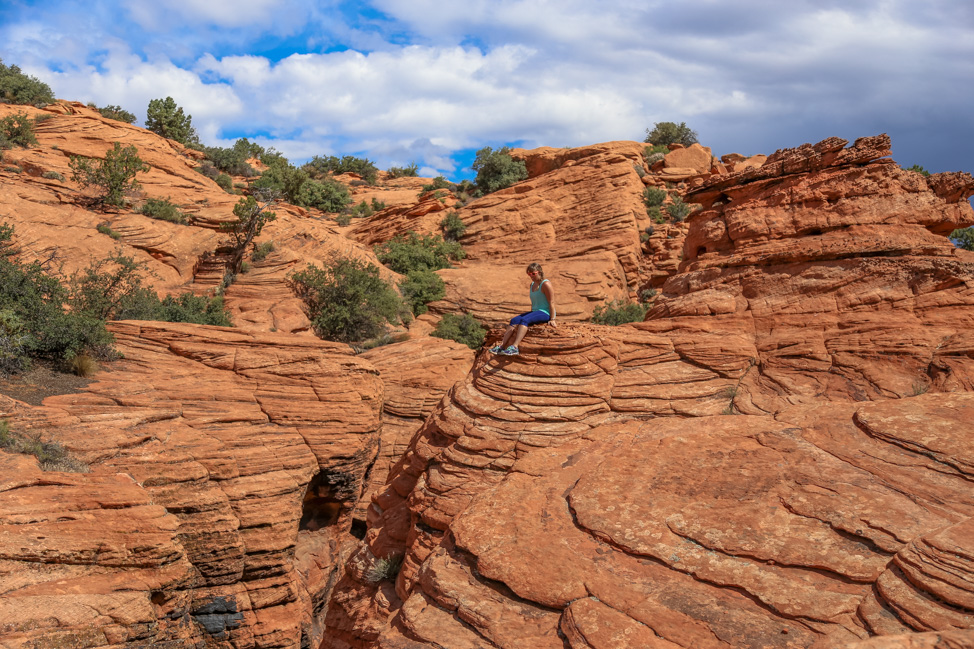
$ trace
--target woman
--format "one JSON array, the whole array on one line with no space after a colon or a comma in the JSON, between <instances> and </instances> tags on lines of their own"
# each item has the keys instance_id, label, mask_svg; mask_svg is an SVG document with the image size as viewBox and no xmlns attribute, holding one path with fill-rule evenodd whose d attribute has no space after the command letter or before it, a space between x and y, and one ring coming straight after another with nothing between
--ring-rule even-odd
<instances>
[{"instance_id":1,"label":"woman","mask_svg":"<svg viewBox=\"0 0 974 649\"><path fill-rule=\"evenodd\" d=\"M488 349L491 353L507 355L519 355L518 345L528 331L528 326L547 322L556 328L553 288L551 282L544 278L542 267L537 263L532 263L527 268L527 274L532 281L529 291L531 303L531 311L517 316L512 319L500 343Z\"/></svg>"}]
</instances>

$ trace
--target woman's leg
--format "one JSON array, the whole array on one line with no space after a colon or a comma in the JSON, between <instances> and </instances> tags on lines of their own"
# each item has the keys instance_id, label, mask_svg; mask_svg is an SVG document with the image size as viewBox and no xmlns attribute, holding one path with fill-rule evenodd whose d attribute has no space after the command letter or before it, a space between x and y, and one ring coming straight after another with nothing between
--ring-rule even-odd
<instances>
[{"instance_id":1,"label":"woman's leg","mask_svg":"<svg viewBox=\"0 0 974 649\"><path fill-rule=\"evenodd\" d=\"M542 311L535 311L524 315L520 319L516 335L513 342L513 347L518 347L528 330L529 325L541 324L550 321L550 316Z\"/></svg>"},{"instance_id":2,"label":"woman's leg","mask_svg":"<svg viewBox=\"0 0 974 649\"><path fill-rule=\"evenodd\" d=\"M525 325L518 325L516 335L512 344L514 347L518 347L521 341L522 341L528 330L528 327Z\"/></svg>"},{"instance_id":3,"label":"woman's leg","mask_svg":"<svg viewBox=\"0 0 974 649\"><path fill-rule=\"evenodd\" d=\"M507 346L513 334L518 327L515 325L509 325L500 343L500 347L503 349Z\"/></svg>"}]
</instances>

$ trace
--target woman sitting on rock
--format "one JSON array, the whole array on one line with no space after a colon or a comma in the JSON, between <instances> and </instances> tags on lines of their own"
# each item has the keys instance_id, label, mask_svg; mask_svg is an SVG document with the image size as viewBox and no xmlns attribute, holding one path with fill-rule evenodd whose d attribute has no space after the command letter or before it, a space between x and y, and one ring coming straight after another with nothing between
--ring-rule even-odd
<instances>
[{"instance_id":1,"label":"woman sitting on rock","mask_svg":"<svg viewBox=\"0 0 974 649\"><path fill-rule=\"evenodd\" d=\"M512 319L500 343L489 349L490 353L508 355L519 355L518 345L528 331L528 326L548 322L554 327L558 327L555 321L554 294L551 282L545 278L541 265L537 263L531 263L527 268L527 274L532 281L529 291L532 311L517 316Z\"/></svg>"}]
</instances>

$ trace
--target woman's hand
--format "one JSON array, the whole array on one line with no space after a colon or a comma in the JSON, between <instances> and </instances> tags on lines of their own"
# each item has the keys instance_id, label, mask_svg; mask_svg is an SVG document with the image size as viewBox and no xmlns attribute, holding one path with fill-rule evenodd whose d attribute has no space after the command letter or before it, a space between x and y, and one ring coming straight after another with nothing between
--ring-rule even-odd
<instances>
[{"instance_id":1,"label":"woman's hand","mask_svg":"<svg viewBox=\"0 0 974 649\"><path fill-rule=\"evenodd\" d=\"M547 323L551 326L555 328L558 326L555 320L553 319L552 319Z\"/></svg>"}]
</instances>

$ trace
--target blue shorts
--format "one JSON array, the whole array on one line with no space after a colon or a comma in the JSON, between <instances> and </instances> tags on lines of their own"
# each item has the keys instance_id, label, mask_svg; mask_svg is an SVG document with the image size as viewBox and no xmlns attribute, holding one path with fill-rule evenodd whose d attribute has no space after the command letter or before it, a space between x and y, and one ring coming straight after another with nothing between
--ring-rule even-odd
<instances>
[{"instance_id":1,"label":"blue shorts","mask_svg":"<svg viewBox=\"0 0 974 649\"><path fill-rule=\"evenodd\" d=\"M523 325L527 326L549 322L550 320L550 315L544 311L538 310L516 316L510 320L510 325Z\"/></svg>"}]
</instances>

